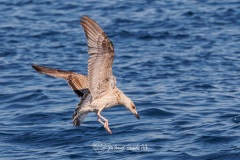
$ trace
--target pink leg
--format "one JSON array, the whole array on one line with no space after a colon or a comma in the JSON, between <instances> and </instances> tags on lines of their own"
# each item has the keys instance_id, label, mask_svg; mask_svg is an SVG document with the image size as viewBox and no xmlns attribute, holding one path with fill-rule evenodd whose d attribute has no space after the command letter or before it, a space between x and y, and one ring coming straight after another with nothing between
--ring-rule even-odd
<instances>
[{"instance_id":1,"label":"pink leg","mask_svg":"<svg viewBox=\"0 0 240 160\"><path fill-rule=\"evenodd\" d=\"M98 121L103 124L105 129L107 130L109 134L113 134L112 133L108 125L108 120L102 116L101 117L100 112L97 113L98 117ZM105 123L101 121L103 120L101 120L102 118L105 122Z\"/></svg>"},{"instance_id":2,"label":"pink leg","mask_svg":"<svg viewBox=\"0 0 240 160\"><path fill-rule=\"evenodd\" d=\"M102 123L102 121L99 116L97 120L102 124L105 125L103 121Z\"/></svg>"}]
</instances>

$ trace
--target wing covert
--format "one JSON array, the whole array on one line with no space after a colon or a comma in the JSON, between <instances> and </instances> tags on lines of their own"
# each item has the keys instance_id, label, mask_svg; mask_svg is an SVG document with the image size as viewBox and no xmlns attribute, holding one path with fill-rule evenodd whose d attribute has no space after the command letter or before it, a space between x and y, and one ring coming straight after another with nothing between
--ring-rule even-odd
<instances>
[{"instance_id":1,"label":"wing covert","mask_svg":"<svg viewBox=\"0 0 240 160\"><path fill-rule=\"evenodd\" d=\"M81 18L81 24L84 29L87 39L89 57L88 62L88 78L89 88L92 95L93 99L96 99L101 97L112 90L115 86L116 80L112 72L112 67L114 56L114 48L113 44L99 25L93 20L87 16L83 16L83 18Z\"/></svg>"}]
</instances>

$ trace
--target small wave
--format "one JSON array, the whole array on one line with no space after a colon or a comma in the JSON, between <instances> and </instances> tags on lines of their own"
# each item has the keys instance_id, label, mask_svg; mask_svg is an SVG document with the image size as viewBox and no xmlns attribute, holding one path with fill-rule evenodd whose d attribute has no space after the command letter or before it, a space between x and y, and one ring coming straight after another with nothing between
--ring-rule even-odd
<instances>
[{"instance_id":1,"label":"small wave","mask_svg":"<svg viewBox=\"0 0 240 160\"><path fill-rule=\"evenodd\" d=\"M186 16L193 16L194 14L194 12L190 11L185 12L183 15Z\"/></svg>"},{"instance_id":2,"label":"small wave","mask_svg":"<svg viewBox=\"0 0 240 160\"><path fill-rule=\"evenodd\" d=\"M234 138L236 137L228 136L202 136L196 140L198 141L197 142L213 143L215 144L216 143L223 143L230 142L236 139Z\"/></svg>"},{"instance_id":3,"label":"small wave","mask_svg":"<svg viewBox=\"0 0 240 160\"><path fill-rule=\"evenodd\" d=\"M196 88L209 89L213 89L217 88L212 85L208 84L201 84L193 86Z\"/></svg>"},{"instance_id":4,"label":"small wave","mask_svg":"<svg viewBox=\"0 0 240 160\"><path fill-rule=\"evenodd\" d=\"M26 114L19 116L15 118L14 119L18 121L29 122L39 122L37 121L41 122L45 120L49 120L48 121L54 117L49 113L29 113L31 114Z\"/></svg>"},{"instance_id":5,"label":"small wave","mask_svg":"<svg viewBox=\"0 0 240 160\"><path fill-rule=\"evenodd\" d=\"M1 96L2 103L3 102L23 102L27 101L30 102L34 102L46 99L48 99L48 97L39 90L35 90L37 91L28 91L12 93L7 94L3 94L3 96ZM11 107L13 107L12 105Z\"/></svg>"},{"instance_id":6,"label":"small wave","mask_svg":"<svg viewBox=\"0 0 240 160\"><path fill-rule=\"evenodd\" d=\"M240 116L235 116L237 117L233 117L232 120L233 122L239 124L240 122Z\"/></svg>"},{"instance_id":7,"label":"small wave","mask_svg":"<svg viewBox=\"0 0 240 160\"><path fill-rule=\"evenodd\" d=\"M146 110L140 111L140 115L153 116L173 116L177 114L170 112L155 108L150 108L152 109L148 109Z\"/></svg>"}]
</instances>

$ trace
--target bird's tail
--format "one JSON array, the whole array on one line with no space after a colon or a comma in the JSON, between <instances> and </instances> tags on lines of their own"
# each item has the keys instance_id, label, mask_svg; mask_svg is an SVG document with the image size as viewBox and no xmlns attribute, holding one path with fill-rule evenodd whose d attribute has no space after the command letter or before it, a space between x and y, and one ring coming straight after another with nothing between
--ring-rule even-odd
<instances>
[{"instance_id":1,"label":"bird's tail","mask_svg":"<svg viewBox=\"0 0 240 160\"><path fill-rule=\"evenodd\" d=\"M90 93L89 89L86 89L84 92L84 96L82 98L80 102L77 106L77 107L74 112L73 117L73 125L76 126L80 126L80 125L83 121L87 115L89 113L87 112L86 111L86 107L88 107L90 103L92 97Z\"/></svg>"},{"instance_id":2,"label":"bird's tail","mask_svg":"<svg viewBox=\"0 0 240 160\"><path fill-rule=\"evenodd\" d=\"M83 114L80 114L80 112L78 108L74 111L73 118L73 125L76 126L80 126L84 120L87 115L87 113Z\"/></svg>"}]
</instances>

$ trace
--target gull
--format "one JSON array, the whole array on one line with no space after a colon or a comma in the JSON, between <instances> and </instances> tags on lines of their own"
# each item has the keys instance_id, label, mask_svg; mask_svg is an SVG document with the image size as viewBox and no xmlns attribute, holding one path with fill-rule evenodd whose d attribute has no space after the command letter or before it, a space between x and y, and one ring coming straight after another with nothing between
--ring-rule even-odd
<instances>
[{"instance_id":1,"label":"gull","mask_svg":"<svg viewBox=\"0 0 240 160\"><path fill-rule=\"evenodd\" d=\"M65 79L73 90L81 100L73 114L73 122L74 126L80 126L86 116L90 112L95 112L97 116L97 120L102 124L109 134L113 134L112 133L109 127L108 119L107 119L101 115L101 112L106 109L119 105L124 106L131 112L135 115L137 119L141 119L137 112L136 107L132 100L123 93L116 85L116 79L112 72L112 68L114 56L114 48L113 44L103 30L94 20L87 16L83 16L80 20L80 22L85 32L87 40L89 57L88 60L88 76L87 76L73 72L50 68L33 64L32 67L37 71L43 74L46 74L53 77Z\"/></svg>"}]
</instances>

